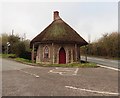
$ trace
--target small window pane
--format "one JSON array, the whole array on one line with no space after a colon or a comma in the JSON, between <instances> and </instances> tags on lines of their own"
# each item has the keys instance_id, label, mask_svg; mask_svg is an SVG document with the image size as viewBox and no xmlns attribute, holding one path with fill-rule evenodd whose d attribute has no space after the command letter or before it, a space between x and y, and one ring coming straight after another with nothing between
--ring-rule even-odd
<instances>
[{"instance_id":1,"label":"small window pane","mask_svg":"<svg viewBox=\"0 0 120 98\"><path fill-rule=\"evenodd\" d=\"M46 46L44 50L44 58L48 58L49 56L49 50L47 46Z\"/></svg>"}]
</instances>

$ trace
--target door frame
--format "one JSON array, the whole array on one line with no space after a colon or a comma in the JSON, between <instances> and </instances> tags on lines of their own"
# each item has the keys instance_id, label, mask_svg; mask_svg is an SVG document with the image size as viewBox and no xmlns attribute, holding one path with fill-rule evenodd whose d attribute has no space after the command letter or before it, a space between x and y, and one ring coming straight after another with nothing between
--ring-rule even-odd
<instances>
[{"instance_id":1,"label":"door frame","mask_svg":"<svg viewBox=\"0 0 120 98\"><path fill-rule=\"evenodd\" d=\"M65 63L63 64L66 64L67 58L66 51L64 47L60 47L58 50L58 64L60 64L60 50L63 48L65 52Z\"/></svg>"}]
</instances>

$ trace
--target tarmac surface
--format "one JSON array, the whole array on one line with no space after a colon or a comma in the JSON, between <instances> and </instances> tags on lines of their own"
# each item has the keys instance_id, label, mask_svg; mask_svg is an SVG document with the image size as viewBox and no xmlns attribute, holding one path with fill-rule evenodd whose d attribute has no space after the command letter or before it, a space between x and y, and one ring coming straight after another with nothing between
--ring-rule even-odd
<instances>
[{"instance_id":1,"label":"tarmac surface","mask_svg":"<svg viewBox=\"0 0 120 98\"><path fill-rule=\"evenodd\" d=\"M118 71L110 69L98 67L99 68L71 68L51 67L39 67L22 64L17 62L4 59L2 61L2 96L118 96Z\"/></svg>"},{"instance_id":2,"label":"tarmac surface","mask_svg":"<svg viewBox=\"0 0 120 98\"><path fill-rule=\"evenodd\" d=\"M88 55L87 60L87 61L92 62L106 66L115 68L120 69L120 60L114 60L102 58L94 57L89 57ZM85 60L85 56L81 56L81 60Z\"/></svg>"}]
</instances>

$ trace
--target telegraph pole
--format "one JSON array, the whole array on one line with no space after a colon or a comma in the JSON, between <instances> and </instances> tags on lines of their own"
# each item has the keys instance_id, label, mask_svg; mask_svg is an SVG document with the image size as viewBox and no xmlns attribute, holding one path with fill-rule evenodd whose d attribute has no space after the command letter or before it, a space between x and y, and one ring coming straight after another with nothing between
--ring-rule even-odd
<instances>
[{"instance_id":1,"label":"telegraph pole","mask_svg":"<svg viewBox=\"0 0 120 98\"><path fill-rule=\"evenodd\" d=\"M86 53L85 54L85 60L87 63L87 46L85 46Z\"/></svg>"},{"instance_id":2,"label":"telegraph pole","mask_svg":"<svg viewBox=\"0 0 120 98\"><path fill-rule=\"evenodd\" d=\"M24 41L26 38L26 33L24 33Z\"/></svg>"},{"instance_id":3,"label":"telegraph pole","mask_svg":"<svg viewBox=\"0 0 120 98\"><path fill-rule=\"evenodd\" d=\"M12 29L12 37L14 33L14 29Z\"/></svg>"},{"instance_id":4,"label":"telegraph pole","mask_svg":"<svg viewBox=\"0 0 120 98\"><path fill-rule=\"evenodd\" d=\"M89 55L91 51L90 50L90 41L91 43L90 39L91 37L89 33L88 38L88 53Z\"/></svg>"},{"instance_id":5,"label":"telegraph pole","mask_svg":"<svg viewBox=\"0 0 120 98\"><path fill-rule=\"evenodd\" d=\"M87 61L87 57L90 50L89 46L90 44L90 34L88 34L88 47L86 44L85 49L86 49L85 58L86 63Z\"/></svg>"}]
</instances>

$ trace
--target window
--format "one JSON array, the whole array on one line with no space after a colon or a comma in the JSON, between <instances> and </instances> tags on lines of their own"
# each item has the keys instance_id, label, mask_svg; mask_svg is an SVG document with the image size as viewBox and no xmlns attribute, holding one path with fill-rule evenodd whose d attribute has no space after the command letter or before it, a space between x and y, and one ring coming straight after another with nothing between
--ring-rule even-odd
<instances>
[{"instance_id":1,"label":"window","mask_svg":"<svg viewBox=\"0 0 120 98\"><path fill-rule=\"evenodd\" d=\"M46 46L45 45L44 52L44 58L48 58L49 56L49 48Z\"/></svg>"}]
</instances>

